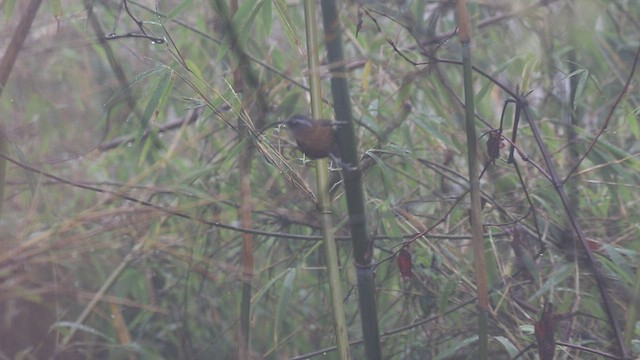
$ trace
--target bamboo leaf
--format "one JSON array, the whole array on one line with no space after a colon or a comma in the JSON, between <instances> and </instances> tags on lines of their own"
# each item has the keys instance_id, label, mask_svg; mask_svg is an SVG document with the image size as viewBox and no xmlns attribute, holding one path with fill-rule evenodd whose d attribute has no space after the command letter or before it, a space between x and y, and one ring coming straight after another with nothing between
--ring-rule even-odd
<instances>
[{"instance_id":1,"label":"bamboo leaf","mask_svg":"<svg viewBox=\"0 0 640 360\"><path fill-rule=\"evenodd\" d=\"M500 343L508 353L510 357L510 358L514 358L519 352L517 346L513 344L513 342L505 337L501 336L496 336L492 338L494 339Z\"/></svg>"},{"instance_id":2,"label":"bamboo leaf","mask_svg":"<svg viewBox=\"0 0 640 360\"><path fill-rule=\"evenodd\" d=\"M87 333L98 336L111 342L113 342L113 340L102 332L95 329L95 328L85 325L74 322L66 321L60 321L53 324L51 328L64 328L75 329Z\"/></svg>"},{"instance_id":3,"label":"bamboo leaf","mask_svg":"<svg viewBox=\"0 0 640 360\"><path fill-rule=\"evenodd\" d=\"M64 12L64 10L60 0L50 0L51 10L52 8L52 14L58 23L59 23L63 16Z\"/></svg>"},{"instance_id":4,"label":"bamboo leaf","mask_svg":"<svg viewBox=\"0 0 640 360\"><path fill-rule=\"evenodd\" d=\"M189 8L192 4L193 0L183 0L182 2L166 15L166 21L170 21L174 19L174 18L182 13Z\"/></svg>"},{"instance_id":5,"label":"bamboo leaf","mask_svg":"<svg viewBox=\"0 0 640 360\"><path fill-rule=\"evenodd\" d=\"M263 27L264 32L267 38L271 35L272 25L272 0L263 0L262 2L261 11L260 11Z\"/></svg>"},{"instance_id":6,"label":"bamboo leaf","mask_svg":"<svg viewBox=\"0 0 640 360\"><path fill-rule=\"evenodd\" d=\"M550 278L545 282L535 294L531 296L528 300L530 302L551 291L555 286L563 281L573 274L573 268L572 264L564 264L559 267L561 268L554 270Z\"/></svg>"},{"instance_id":7,"label":"bamboo leaf","mask_svg":"<svg viewBox=\"0 0 640 360\"><path fill-rule=\"evenodd\" d=\"M453 346L439 353L433 360L442 360L447 358L453 355L460 350L478 341L478 335L473 336L454 343L453 342Z\"/></svg>"},{"instance_id":8,"label":"bamboo leaf","mask_svg":"<svg viewBox=\"0 0 640 360\"><path fill-rule=\"evenodd\" d=\"M276 282L280 280L283 276L287 276L291 269L287 269L287 270L280 273L275 276L274 276L257 291L252 298L251 302L254 306L251 308L254 308L260 301L267 291L271 289Z\"/></svg>"},{"instance_id":9,"label":"bamboo leaf","mask_svg":"<svg viewBox=\"0 0 640 360\"><path fill-rule=\"evenodd\" d=\"M145 131L151 118L166 99L172 87L173 79L173 73L170 69L165 67L163 72L159 73L160 77L156 86L142 115L141 122L136 139L136 143L139 143Z\"/></svg>"},{"instance_id":10,"label":"bamboo leaf","mask_svg":"<svg viewBox=\"0 0 640 360\"><path fill-rule=\"evenodd\" d=\"M296 277L296 269L292 268L288 270L282 286L278 300L275 319L274 330L274 341L277 348L279 340L279 334L281 330L281 327L285 319L288 307L290 303L294 287L294 281Z\"/></svg>"}]
</instances>

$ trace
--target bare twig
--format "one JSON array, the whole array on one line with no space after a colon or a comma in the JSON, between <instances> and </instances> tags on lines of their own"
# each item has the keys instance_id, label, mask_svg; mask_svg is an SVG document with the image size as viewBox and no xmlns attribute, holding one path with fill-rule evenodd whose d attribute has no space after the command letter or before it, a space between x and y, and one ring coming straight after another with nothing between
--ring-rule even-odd
<instances>
[{"instance_id":1,"label":"bare twig","mask_svg":"<svg viewBox=\"0 0 640 360\"><path fill-rule=\"evenodd\" d=\"M564 189L563 184L552 161L547 147L543 140L539 129L529 111L528 105L524 97L516 97L517 101L522 105L522 110L530 126L536 142L540 149L551 179L551 182L559 196L572 228L579 240L586 255L590 269L593 274L602 298L604 308L615 336L620 354L623 358L627 358L627 350L622 337L618 321L613 311L613 306L611 298L606 290L607 286L605 278L601 272L599 263L588 245L586 237L578 221L574 210L571 205Z\"/></svg>"}]
</instances>

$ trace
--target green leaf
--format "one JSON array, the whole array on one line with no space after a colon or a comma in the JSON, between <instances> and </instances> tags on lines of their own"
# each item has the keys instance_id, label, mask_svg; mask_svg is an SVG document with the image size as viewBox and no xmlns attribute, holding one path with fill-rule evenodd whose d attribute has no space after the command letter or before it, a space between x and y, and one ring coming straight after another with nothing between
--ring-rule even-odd
<instances>
[{"instance_id":1,"label":"green leaf","mask_svg":"<svg viewBox=\"0 0 640 360\"><path fill-rule=\"evenodd\" d=\"M231 26L233 29L233 33L236 37L236 45L242 49L247 39L251 33L250 28L253 24L256 15L262 3L258 3L254 1L244 1L238 9L231 20ZM216 63L221 62L231 47L231 34L230 29L225 29L226 33L224 40L221 45L216 56ZM228 11L229 8L221 10L222 11Z\"/></svg>"},{"instance_id":2,"label":"green leaf","mask_svg":"<svg viewBox=\"0 0 640 360\"><path fill-rule=\"evenodd\" d=\"M477 94L475 98L475 103L480 103L483 98L496 86L494 82L488 81L483 81L484 84L480 90ZM491 73L491 77L496 77L514 64L516 61L521 59L521 56L516 56L501 64L496 70Z\"/></svg>"},{"instance_id":3,"label":"green leaf","mask_svg":"<svg viewBox=\"0 0 640 360\"><path fill-rule=\"evenodd\" d=\"M261 10L261 16L263 25L264 35L267 37L269 37L271 33L272 23L272 0L263 0Z\"/></svg>"},{"instance_id":4,"label":"green leaf","mask_svg":"<svg viewBox=\"0 0 640 360\"><path fill-rule=\"evenodd\" d=\"M296 275L296 269L291 267L288 271L283 283L278 301L276 312L275 322L274 327L274 341L277 347L278 345L278 341L280 329L286 315L293 291L294 286L294 282Z\"/></svg>"},{"instance_id":5,"label":"green leaf","mask_svg":"<svg viewBox=\"0 0 640 360\"><path fill-rule=\"evenodd\" d=\"M112 339L103 333L91 327L81 324L75 322L63 321L53 323L52 328L67 328L79 330L88 333L98 336L107 340L113 343L113 339Z\"/></svg>"},{"instance_id":6,"label":"green leaf","mask_svg":"<svg viewBox=\"0 0 640 360\"><path fill-rule=\"evenodd\" d=\"M4 5L3 10L5 14L5 19L9 19L13 14L13 11L15 7L16 0L8 0L4 2Z\"/></svg>"},{"instance_id":7,"label":"green leaf","mask_svg":"<svg viewBox=\"0 0 640 360\"><path fill-rule=\"evenodd\" d=\"M64 12L63 7L61 3L61 0L50 0L51 10L52 8L52 13L56 21L60 22L63 16Z\"/></svg>"},{"instance_id":8,"label":"green leaf","mask_svg":"<svg viewBox=\"0 0 640 360\"><path fill-rule=\"evenodd\" d=\"M584 92L589 75L588 71L584 69L580 69L573 72L567 77L578 76L579 78L578 83L576 89L575 96L575 100L573 104L573 111L575 112L579 103L581 103L578 101Z\"/></svg>"},{"instance_id":9,"label":"green leaf","mask_svg":"<svg viewBox=\"0 0 640 360\"><path fill-rule=\"evenodd\" d=\"M638 108L632 112L629 113L626 118L626 122L628 125L632 134L633 134L635 138L640 138L640 128L638 122L638 117L640 114L640 108Z\"/></svg>"},{"instance_id":10,"label":"green leaf","mask_svg":"<svg viewBox=\"0 0 640 360\"><path fill-rule=\"evenodd\" d=\"M451 141L451 136L443 134L438 128L437 124L445 123L446 125L446 120L442 118L432 114L418 114L420 115L415 117L414 122L425 135L427 139L434 137L441 141L443 145L444 144L449 144ZM420 147L424 147L424 144L421 144Z\"/></svg>"},{"instance_id":11,"label":"green leaf","mask_svg":"<svg viewBox=\"0 0 640 360\"><path fill-rule=\"evenodd\" d=\"M633 276L634 272L625 257L618 252L617 248L611 245L607 244L602 244L602 248L607 254L609 258L602 256L598 256L600 263L607 269L613 273L618 275L625 285L631 286L633 283Z\"/></svg>"},{"instance_id":12,"label":"green leaf","mask_svg":"<svg viewBox=\"0 0 640 360\"><path fill-rule=\"evenodd\" d=\"M422 313L422 317L426 318L427 317L431 316L433 309L438 305L438 301L437 297L430 292L425 292L427 293L418 296L418 302Z\"/></svg>"},{"instance_id":13,"label":"green leaf","mask_svg":"<svg viewBox=\"0 0 640 360\"><path fill-rule=\"evenodd\" d=\"M256 293L251 300L251 302L254 306L258 304L266 292L271 289L272 286L282 277L288 274L290 270L287 270L273 277L261 288Z\"/></svg>"},{"instance_id":14,"label":"green leaf","mask_svg":"<svg viewBox=\"0 0 640 360\"><path fill-rule=\"evenodd\" d=\"M139 143L146 129L151 118L166 100L173 86L173 71L165 66L164 71L159 75L161 76L156 87L155 88L153 93L142 116L141 123L136 138L136 143Z\"/></svg>"},{"instance_id":15,"label":"green leaf","mask_svg":"<svg viewBox=\"0 0 640 360\"><path fill-rule=\"evenodd\" d=\"M439 353L433 360L440 360L445 359L453 355L461 349L474 343L478 341L478 337L479 336L475 335L461 341L453 342L454 346L447 349Z\"/></svg>"},{"instance_id":16,"label":"green leaf","mask_svg":"<svg viewBox=\"0 0 640 360\"><path fill-rule=\"evenodd\" d=\"M496 253L495 248L494 239L491 234L489 241L484 241L485 259L488 279L489 283L489 287L492 287L496 284L502 279L498 267L498 256Z\"/></svg>"},{"instance_id":17,"label":"green leaf","mask_svg":"<svg viewBox=\"0 0 640 360\"><path fill-rule=\"evenodd\" d=\"M151 131L143 143L139 152L138 161L138 166L141 166L144 160L147 159L150 164L155 162L154 157L155 153L150 151L154 148L153 145L158 144L157 131Z\"/></svg>"},{"instance_id":18,"label":"green leaf","mask_svg":"<svg viewBox=\"0 0 640 360\"><path fill-rule=\"evenodd\" d=\"M554 269L550 277L540 288L537 292L528 299L528 302L533 302L533 300L548 292L559 283L563 281L571 275L573 274L573 270L574 268L572 264L564 264L558 269Z\"/></svg>"},{"instance_id":19,"label":"green leaf","mask_svg":"<svg viewBox=\"0 0 640 360\"><path fill-rule=\"evenodd\" d=\"M160 65L141 73L137 75L129 82L125 88L122 88L115 92L107 101L105 106L109 107L116 103L126 96L130 96L130 88L142 81L148 77L160 72L166 71L167 67Z\"/></svg>"},{"instance_id":20,"label":"green leaf","mask_svg":"<svg viewBox=\"0 0 640 360\"><path fill-rule=\"evenodd\" d=\"M392 189L393 185L390 179L392 179L392 174L389 168L382 159L377 156L375 152L371 151L366 151L367 155L373 159L382 175L382 180L387 191L386 190L386 194L390 195L385 198L393 203L394 202L393 195L395 193Z\"/></svg>"},{"instance_id":21,"label":"green leaf","mask_svg":"<svg viewBox=\"0 0 640 360\"><path fill-rule=\"evenodd\" d=\"M280 17L280 24L284 29L285 33L288 37L291 44L295 44L297 47L301 42L298 32L294 30L286 10L288 6L284 0L275 0L276 8Z\"/></svg>"},{"instance_id":22,"label":"green leaf","mask_svg":"<svg viewBox=\"0 0 640 360\"><path fill-rule=\"evenodd\" d=\"M252 33L251 29L255 22L255 18L263 4L263 2L248 1L244 1L234 16L232 23L233 28L237 37L238 45L243 47L249 37Z\"/></svg>"},{"instance_id":23,"label":"green leaf","mask_svg":"<svg viewBox=\"0 0 640 360\"><path fill-rule=\"evenodd\" d=\"M438 308L440 315L444 317L444 315L447 311L450 304L450 300L452 296L455 292L458 287L458 283L459 279L456 277L446 281L445 285L439 295L439 301Z\"/></svg>"},{"instance_id":24,"label":"green leaf","mask_svg":"<svg viewBox=\"0 0 640 360\"><path fill-rule=\"evenodd\" d=\"M514 358L519 352L517 346L513 344L510 340L505 337L501 336L496 336L492 338L499 342L509 354L510 358Z\"/></svg>"},{"instance_id":25,"label":"green leaf","mask_svg":"<svg viewBox=\"0 0 640 360\"><path fill-rule=\"evenodd\" d=\"M202 73L198 64L190 59L185 59L185 62L191 72L192 72L195 77L202 80Z\"/></svg>"},{"instance_id":26,"label":"green leaf","mask_svg":"<svg viewBox=\"0 0 640 360\"><path fill-rule=\"evenodd\" d=\"M166 18L166 22L172 20L187 9L187 7L191 5L193 1L191 0L185 0L177 6L171 11L167 14Z\"/></svg>"}]
</instances>

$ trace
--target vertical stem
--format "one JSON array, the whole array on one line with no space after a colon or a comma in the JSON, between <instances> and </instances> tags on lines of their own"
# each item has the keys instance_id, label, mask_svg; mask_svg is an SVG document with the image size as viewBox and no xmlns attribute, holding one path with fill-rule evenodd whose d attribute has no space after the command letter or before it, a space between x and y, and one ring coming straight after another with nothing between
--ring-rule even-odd
<instances>
[{"instance_id":1,"label":"vertical stem","mask_svg":"<svg viewBox=\"0 0 640 360\"><path fill-rule=\"evenodd\" d=\"M243 93L242 108L248 109L247 113L251 113L251 117L258 120L254 123L260 127L268 108L267 100L258 78L251 67L248 57L239 41L237 31L233 26L232 19L238 8L238 0L231 0L229 9L223 0L215 0L213 3L223 22L225 29L229 34L231 49L237 58L237 64L234 70L234 90ZM253 239L253 234L243 233L243 260L242 287L240 317L241 321L240 328L241 341L239 347L239 359L250 359L250 321L252 288L251 284L254 274ZM242 225L246 228L252 228L252 213L253 209L251 185L250 180L251 164L253 157L253 147L248 143L241 153L239 163L241 200L240 215ZM238 130L243 139L251 139L251 135L245 119L242 115L238 117Z\"/></svg>"},{"instance_id":2,"label":"vertical stem","mask_svg":"<svg viewBox=\"0 0 640 360\"><path fill-rule=\"evenodd\" d=\"M462 45L463 70L464 82L466 128L468 155L468 166L471 203L470 216L472 239L475 261L476 281L479 311L478 323L479 327L478 332L478 359L487 359L487 314L489 309L487 276L485 256L485 252L480 199L480 188L478 175L477 146L477 138L475 126L474 96L472 76L471 50L469 46L471 35L471 24L465 0L457 0L457 12L459 27L459 34Z\"/></svg>"},{"instance_id":3,"label":"vertical stem","mask_svg":"<svg viewBox=\"0 0 640 360\"><path fill-rule=\"evenodd\" d=\"M349 344L340 278L339 264L333 223L332 219L331 202L329 191L329 176L326 159L318 159L316 163L316 174L317 180L320 217L324 236L324 248L334 322L334 328L339 359L344 360L351 359L349 348ZM316 1L304 1L304 8L309 72L310 76L311 101L312 117L316 119L321 117L321 110L322 98L320 86L318 49L320 48L318 40L318 25L316 17Z\"/></svg>"},{"instance_id":4,"label":"vertical stem","mask_svg":"<svg viewBox=\"0 0 640 360\"><path fill-rule=\"evenodd\" d=\"M338 139L343 166L342 176L346 195L357 280L361 322L365 347L366 359L371 360L382 359L377 316L375 280L373 270L373 244L367 226L363 189L361 185L361 172L359 168L359 160L356 137L353 124L347 78L347 72L344 62L339 14L335 0L322 0L321 4L328 60L331 65L331 85L333 102L336 118L343 123L338 134Z\"/></svg>"},{"instance_id":5,"label":"vertical stem","mask_svg":"<svg viewBox=\"0 0 640 360\"><path fill-rule=\"evenodd\" d=\"M253 236L249 233L243 233L243 264L242 283L241 308L241 330L240 359L249 359L250 320L252 288L253 270L254 266L253 251ZM250 176L251 161L253 151L248 143L241 153L239 166L241 175L240 186L241 198L240 215L243 228L252 228L252 202Z\"/></svg>"},{"instance_id":6,"label":"vertical stem","mask_svg":"<svg viewBox=\"0 0 640 360\"><path fill-rule=\"evenodd\" d=\"M580 155L578 145L578 137L576 129L579 124L579 109L576 101L576 97L580 79L575 73L578 69L577 61L576 46L579 46L577 40L577 28L574 7L577 5L571 0L566 7L569 31L569 43L571 47L567 54L568 60L568 72L573 75L569 79L569 91L570 89L568 109L569 113L567 126L568 164L572 167L579 162ZM571 206L576 212L579 212L579 203L578 199L577 178L572 181L568 181L567 184L568 199Z\"/></svg>"},{"instance_id":7,"label":"vertical stem","mask_svg":"<svg viewBox=\"0 0 640 360\"><path fill-rule=\"evenodd\" d=\"M239 359L250 359L250 321L251 307L252 283L254 267L253 250L253 235L249 233L242 233L243 245L242 258L243 264L242 281L240 328L241 340L239 346ZM250 173L253 150L250 143L246 143L239 156L240 188L241 203L239 211L241 223L244 228L252 228L252 203ZM233 72L233 82L235 91L239 93L245 93L245 70L248 65L244 61L244 53L239 47L236 36L232 36L232 46L240 59ZM240 139L246 138L250 135L243 119L239 115L238 120L238 129L243 135ZM232 19L238 8L238 0L231 0L227 19ZM246 109L251 107L244 95L242 107Z\"/></svg>"}]
</instances>

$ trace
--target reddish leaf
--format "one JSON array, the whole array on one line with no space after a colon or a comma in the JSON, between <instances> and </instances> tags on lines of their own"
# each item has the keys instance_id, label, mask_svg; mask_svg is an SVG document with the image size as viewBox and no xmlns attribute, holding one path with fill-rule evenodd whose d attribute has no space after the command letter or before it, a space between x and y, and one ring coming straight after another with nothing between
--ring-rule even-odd
<instances>
[{"instance_id":1,"label":"reddish leaf","mask_svg":"<svg viewBox=\"0 0 640 360\"><path fill-rule=\"evenodd\" d=\"M505 146L502 137L502 132L500 129L496 129L489 132L489 136L486 144L487 148L487 152L491 160L497 159L500 155L500 149Z\"/></svg>"},{"instance_id":2,"label":"reddish leaf","mask_svg":"<svg viewBox=\"0 0 640 360\"><path fill-rule=\"evenodd\" d=\"M552 303L547 303L544 308L543 312L539 321L536 322L534 326L537 345L539 352L540 360L554 360L555 344L554 333L556 321L556 317L553 312Z\"/></svg>"},{"instance_id":3,"label":"reddish leaf","mask_svg":"<svg viewBox=\"0 0 640 360\"><path fill-rule=\"evenodd\" d=\"M602 245L594 240L588 239L587 240L587 244L591 251L600 253L602 250Z\"/></svg>"},{"instance_id":4,"label":"reddish leaf","mask_svg":"<svg viewBox=\"0 0 640 360\"><path fill-rule=\"evenodd\" d=\"M406 280L412 277L412 261L410 252L404 247L403 247L398 254L397 261L401 276L402 276L403 280Z\"/></svg>"}]
</instances>

